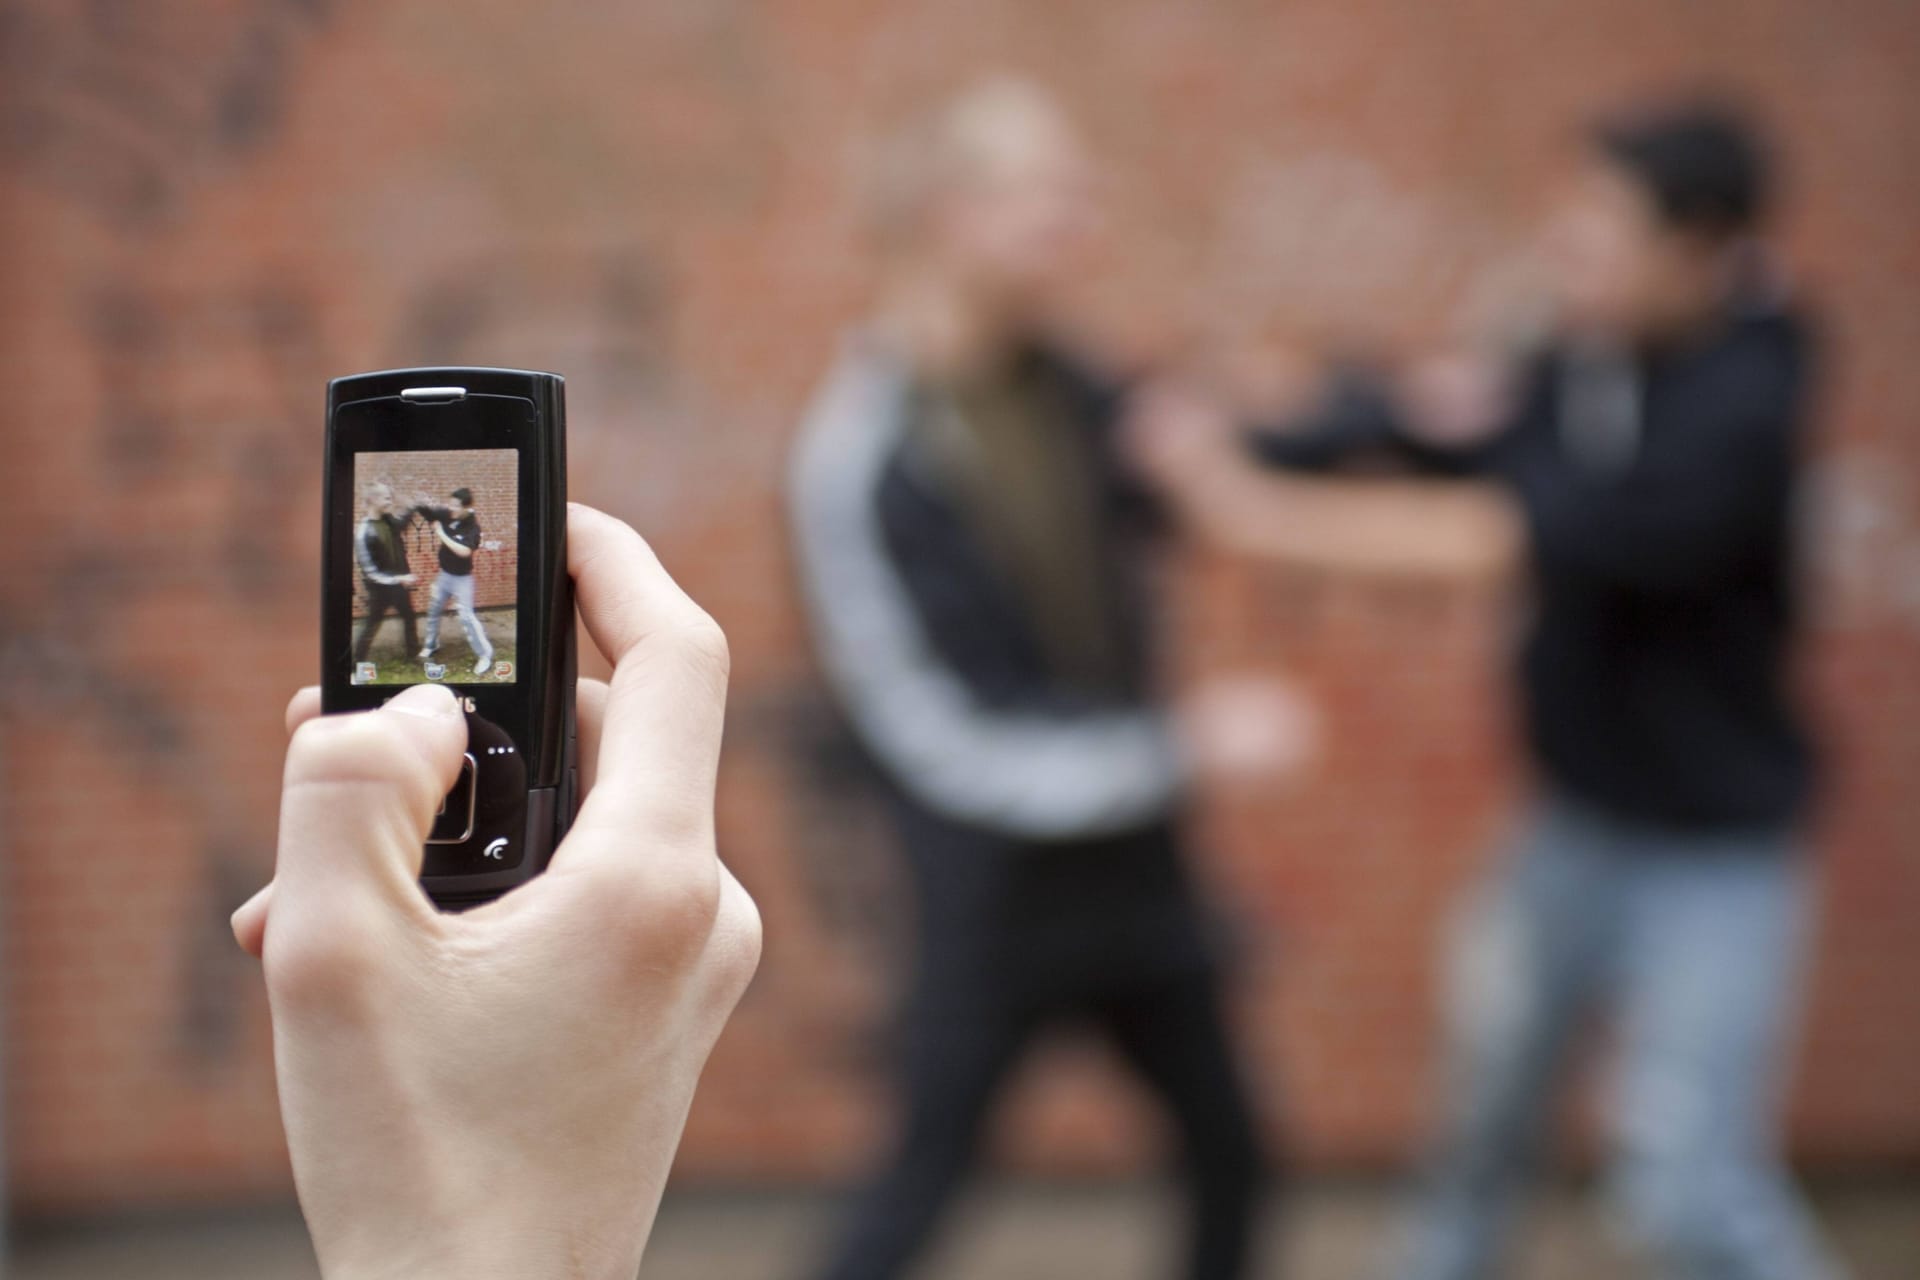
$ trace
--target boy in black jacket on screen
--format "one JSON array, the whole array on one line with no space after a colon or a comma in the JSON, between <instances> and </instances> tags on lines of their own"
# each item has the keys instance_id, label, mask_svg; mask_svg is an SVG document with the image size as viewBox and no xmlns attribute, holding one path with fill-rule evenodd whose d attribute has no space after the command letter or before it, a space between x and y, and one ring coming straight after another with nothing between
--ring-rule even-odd
<instances>
[{"instance_id":1,"label":"boy in black jacket on screen","mask_svg":"<svg viewBox=\"0 0 1920 1280\"><path fill-rule=\"evenodd\" d=\"M425 645L418 654L423 661L430 659L437 648L441 618L449 600L453 602L475 659L473 675L486 675L492 668L494 651L475 610L475 586L473 556L482 546L480 524L472 506L472 492L463 486L450 492L451 507L417 504L414 510L431 524L437 542L439 572L433 585L427 617Z\"/></svg>"}]
</instances>

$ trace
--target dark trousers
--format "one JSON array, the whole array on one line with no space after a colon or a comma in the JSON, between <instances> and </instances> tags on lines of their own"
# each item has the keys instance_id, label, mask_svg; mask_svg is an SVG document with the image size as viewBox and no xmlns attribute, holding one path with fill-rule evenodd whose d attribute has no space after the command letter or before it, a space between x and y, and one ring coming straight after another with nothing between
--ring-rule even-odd
<instances>
[{"instance_id":1,"label":"dark trousers","mask_svg":"<svg viewBox=\"0 0 1920 1280\"><path fill-rule=\"evenodd\" d=\"M1007 989L921 989L912 1002L903 1074L903 1121L896 1147L859 1198L825 1276L830 1280L894 1280L923 1252L945 1208L971 1168L992 1104L1020 1058L1045 1028L1069 1022L1087 1023L1101 1031L1170 1115L1181 1141L1182 1171L1190 1213L1182 1274L1194 1280L1234 1280L1249 1273L1263 1180L1263 1161L1252 1111L1235 1066L1213 974L1198 969L1137 979L1065 1000L1030 1001ZM953 974L932 981L952 987Z\"/></svg>"},{"instance_id":2,"label":"dark trousers","mask_svg":"<svg viewBox=\"0 0 1920 1280\"><path fill-rule=\"evenodd\" d=\"M373 639L389 613L397 614L404 628L404 653L408 658L419 651L416 616L409 588L403 585L367 583L368 607L367 614L353 645L353 661L360 662L367 660Z\"/></svg>"}]
</instances>

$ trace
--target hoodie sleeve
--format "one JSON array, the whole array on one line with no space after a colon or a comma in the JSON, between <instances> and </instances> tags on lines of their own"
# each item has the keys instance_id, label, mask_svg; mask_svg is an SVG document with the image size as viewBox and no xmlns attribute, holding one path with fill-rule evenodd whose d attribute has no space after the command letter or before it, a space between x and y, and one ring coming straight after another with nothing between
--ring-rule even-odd
<instances>
[{"instance_id":1,"label":"hoodie sleeve","mask_svg":"<svg viewBox=\"0 0 1920 1280\"><path fill-rule=\"evenodd\" d=\"M1485 444L1446 449L1420 442L1406 427L1405 416L1382 375L1366 367L1352 364L1333 373L1316 402L1291 419L1254 425L1243 434L1244 447L1255 461L1269 468L1303 472L1336 472L1363 458L1389 458L1419 473L1455 477L1481 474L1492 466L1494 449L1505 431L1498 432Z\"/></svg>"}]
</instances>

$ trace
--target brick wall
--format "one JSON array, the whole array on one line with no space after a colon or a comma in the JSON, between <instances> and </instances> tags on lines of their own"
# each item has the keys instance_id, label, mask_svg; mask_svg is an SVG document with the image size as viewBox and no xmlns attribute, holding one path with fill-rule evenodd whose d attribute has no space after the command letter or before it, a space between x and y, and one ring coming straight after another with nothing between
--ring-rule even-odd
<instances>
[{"instance_id":1,"label":"brick wall","mask_svg":"<svg viewBox=\"0 0 1920 1280\"><path fill-rule=\"evenodd\" d=\"M445 506L454 488L468 488L484 545L474 553L475 608L511 607L516 603L518 560L518 454L515 449L371 454L356 457L355 485L376 481L389 484L397 504ZM416 609L425 612L438 566L437 543L430 525L421 520L405 537L409 569L419 580L411 590ZM364 617L367 603L357 560L353 569L354 617Z\"/></svg>"},{"instance_id":2,"label":"brick wall","mask_svg":"<svg viewBox=\"0 0 1920 1280\"><path fill-rule=\"evenodd\" d=\"M1506 258L1552 183L1573 122L1623 93L1694 77L1750 92L1778 118L1799 179L1783 242L1831 322L1819 640L1808 670L1835 760L1817 842L1827 890L1807 1052L1792 1106L1797 1151L1831 1168L1920 1157L1920 789L1920 365L1920 172L1911 164L1920 12L1903 0L1592 0L1558 5L1410 0L910 0L593 4L188 0L160 7L3 0L0 370L8 387L0 526L0 839L5 843L6 1136L16 1191L34 1211L285 1195L259 977L226 938L225 913L269 872L284 697L316 674L320 408L329 375L452 360L552 368L569 375L574 493L633 520L732 635L737 673L719 819L726 853L766 909L764 970L722 1043L687 1132L689 1177L818 1179L848 1172L883 1130L880 1015L901 974L897 872L820 703L794 604L777 488L792 420L865 285L847 202L849 160L872 127L984 70L1010 65L1056 85L1110 161L1114 252L1081 309L1118 350L1197 332L1419 337ZM1255 1077L1307 1168L1375 1167L1404 1157L1419 1130L1432 1060L1431 941L1519 789L1498 665L1508 605L1484 591L1374 587L1183 551L1170 566L1175 670L1284 669L1322 700L1329 733L1315 767L1289 786L1206 797L1207 874L1231 904L1245 959L1236 1001ZM1028 1169L1133 1169L1155 1139L1150 1119L1096 1049L1066 1043L1032 1066L1002 1122L1002 1150Z\"/></svg>"}]
</instances>

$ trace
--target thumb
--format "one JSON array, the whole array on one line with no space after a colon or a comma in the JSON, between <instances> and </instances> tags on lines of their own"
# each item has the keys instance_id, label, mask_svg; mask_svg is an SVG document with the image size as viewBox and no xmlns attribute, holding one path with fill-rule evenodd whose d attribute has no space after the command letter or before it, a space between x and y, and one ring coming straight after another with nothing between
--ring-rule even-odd
<instances>
[{"instance_id":1,"label":"thumb","mask_svg":"<svg viewBox=\"0 0 1920 1280\"><path fill-rule=\"evenodd\" d=\"M261 957L266 924L271 904L273 886L270 881L231 914L230 923L236 942L246 953L256 959Z\"/></svg>"},{"instance_id":2,"label":"thumb","mask_svg":"<svg viewBox=\"0 0 1920 1280\"><path fill-rule=\"evenodd\" d=\"M290 742L284 774L274 896L274 916L379 900L394 905L421 900L417 886L425 840L438 805L457 778L467 734L464 716L451 692L439 685L411 686L376 711L318 717L300 726Z\"/></svg>"}]
</instances>

